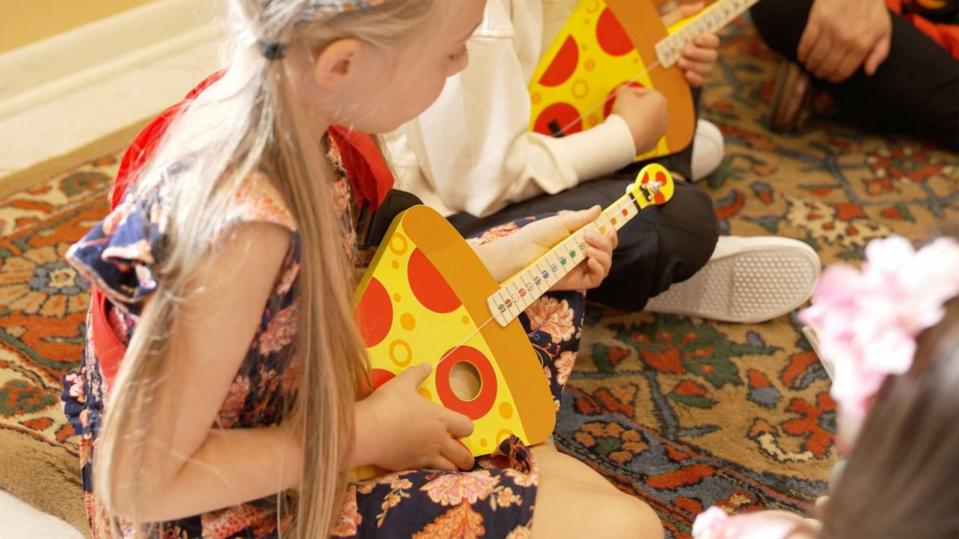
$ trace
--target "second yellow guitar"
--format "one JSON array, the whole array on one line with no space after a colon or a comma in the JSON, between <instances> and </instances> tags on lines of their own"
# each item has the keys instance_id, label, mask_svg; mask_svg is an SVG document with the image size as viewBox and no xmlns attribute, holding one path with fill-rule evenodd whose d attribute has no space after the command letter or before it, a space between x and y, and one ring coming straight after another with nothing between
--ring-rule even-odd
<instances>
[{"instance_id":1,"label":"second yellow guitar","mask_svg":"<svg viewBox=\"0 0 959 539\"><path fill-rule=\"evenodd\" d=\"M529 87L532 110L529 130L551 136L564 136L589 129L603 122L611 112L615 90L625 84L656 89L666 98L668 113L667 131L653 150L635 159L644 160L679 152L691 143L695 129L695 114L691 91L681 70L676 65L684 45L696 35L718 31L758 0L718 0L702 12L667 29L651 0L583 0L574 11L535 71Z\"/></svg>"}]
</instances>

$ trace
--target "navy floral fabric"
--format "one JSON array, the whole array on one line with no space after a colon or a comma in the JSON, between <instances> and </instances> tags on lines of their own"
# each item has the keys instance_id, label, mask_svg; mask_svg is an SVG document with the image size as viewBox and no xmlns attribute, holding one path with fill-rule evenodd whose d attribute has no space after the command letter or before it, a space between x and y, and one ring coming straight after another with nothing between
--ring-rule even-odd
<instances>
[{"instance_id":1,"label":"navy floral fabric","mask_svg":"<svg viewBox=\"0 0 959 539\"><path fill-rule=\"evenodd\" d=\"M539 478L533 453L518 438L505 439L493 454L478 460L474 471L454 473L426 470L397 472L350 485L331 535L338 537L525 537L529 535ZM300 369L288 352L296 330L297 305L294 299L300 256L296 224L267 178L254 176L238 196L233 213L224 227L240 222L268 222L283 225L293 233L289 250L251 346L217 417L224 428L251 428L278 424L288 414L295 397ZM124 343L128 343L137 325L140 307L157 286L155 267L162 261L170 204L164 184L155 190L129 197L70 250L67 260L109 298L109 324ZM575 361L584 316L585 300L583 293L567 292L546 294L520 317L551 384L556 408ZM63 395L65 411L80 437L82 476L93 537L111 537L111 531L101 525L103 512L92 493L93 451L108 390L89 332L82 367L65 375ZM162 524L158 529L159 537L261 538L276 537L289 526L289 518L277 518L277 496ZM350 223L350 188L341 166L333 187L334 202L345 223ZM531 220L500 226L477 239L483 243L511 233ZM135 530L123 522L118 522L122 537L133 537ZM351 241L347 241L345 256L353 256ZM338 155L331 152L331 163L339 165ZM347 239L355 237L351 226L347 226ZM287 501L295 503L295 495L286 493Z\"/></svg>"}]
</instances>

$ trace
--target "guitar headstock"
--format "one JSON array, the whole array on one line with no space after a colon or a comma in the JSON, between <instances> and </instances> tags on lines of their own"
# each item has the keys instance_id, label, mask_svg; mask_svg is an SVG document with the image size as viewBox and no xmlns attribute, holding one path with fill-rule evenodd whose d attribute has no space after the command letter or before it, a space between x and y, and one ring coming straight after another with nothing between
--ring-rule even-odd
<instances>
[{"instance_id":1,"label":"guitar headstock","mask_svg":"<svg viewBox=\"0 0 959 539\"><path fill-rule=\"evenodd\" d=\"M642 210L651 205L661 205L671 200L675 190L673 178L667 169L661 165L653 163L642 168L633 184L629 186L627 190L633 197Z\"/></svg>"}]
</instances>

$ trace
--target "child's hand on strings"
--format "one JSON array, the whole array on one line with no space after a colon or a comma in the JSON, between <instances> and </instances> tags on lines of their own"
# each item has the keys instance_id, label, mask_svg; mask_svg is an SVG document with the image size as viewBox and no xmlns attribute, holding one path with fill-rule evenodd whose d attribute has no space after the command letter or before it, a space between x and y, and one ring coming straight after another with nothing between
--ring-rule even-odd
<instances>
[{"instance_id":1,"label":"child's hand on strings","mask_svg":"<svg viewBox=\"0 0 959 539\"><path fill-rule=\"evenodd\" d=\"M612 263L612 253L618 244L618 237L615 231L604 234L595 229L587 231L585 238L587 244L586 259L578 265L555 285L551 290L586 290L598 287L609 273ZM601 209L598 205L590 209L574 212L561 212L554 216L534 222L522 228L512 236L518 241L523 241L533 253L531 261L553 247L574 232L594 221L601 215Z\"/></svg>"},{"instance_id":2,"label":"child's hand on strings","mask_svg":"<svg viewBox=\"0 0 959 539\"><path fill-rule=\"evenodd\" d=\"M687 82L693 87L701 87L712 71L718 56L719 38L714 34L704 34L695 37L684 46L678 65L683 71Z\"/></svg>"},{"instance_id":3,"label":"child's hand on strings","mask_svg":"<svg viewBox=\"0 0 959 539\"><path fill-rule=\"evenodd\" d=\"M642 154L654 147L665 132L667 123L667 114L666 100L660 93L653 89L646 89L636 85L622 85L616 91L612 112L624 119L632 134L637 154Z\"/></svg>"},{"instance_id":4,"label":"child's hand on strings","mask_svg":"<svg viewBox=\"0 0 959 539\"><path fill-rule=\"evenodd\" d=\"M472 422L464 415L451 411L428 400L417 392L418 385L432 372L430 364L420 364L409 368L382 386L356 405L356 440L352 465L357 466L371 464L392 471L429 468L450 471L472 469L475 459L458 439L471 435L473 428Z\"/></svg>"},{"instance_id":5,"label":"child's hand on strings","mask_svg":"<svg viewBox=\"0 0 959 539\"><path fill-rule=\"evenodd\" d=\"M719 38L714 34L703 34L694 38L684 46L678 65L683 71L687 82L694 87L700 87L711 73L718 56L717 50L720 44ZM663 17L664 24L668 27L703 10L705 5L702 1L692 4L683 4Z\"/></svg>"}]
</instances>

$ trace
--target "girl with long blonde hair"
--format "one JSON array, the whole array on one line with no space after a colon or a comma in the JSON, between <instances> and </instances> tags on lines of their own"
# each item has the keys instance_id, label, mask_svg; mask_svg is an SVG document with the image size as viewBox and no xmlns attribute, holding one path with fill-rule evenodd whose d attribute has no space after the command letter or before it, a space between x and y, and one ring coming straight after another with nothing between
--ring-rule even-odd
<instances>
[{"instance_id":1,"label":"girl with long blonde hair","mask_svg":"<svg viewBox=\"0 0 959 539\"><path fill-rule=\"evenodd\" d=\"M373 133L389 131L418 114L439 94L446 78L460 71L468 61L465 42L482 18L484 0L228 0L230 31L224 73L179 108L164 136L143 165L123 202L68 253L69 261L92 282L115 342L91 332L82 367L65 378L66 410L79 433L88 511L94 537L174 537L471 536L612 534L659 537L661 526L647 506L620 493L594 472L548 445L530 449L514 438L504 441L493 458L476 463L457 438L471 434L470 419L422 399L416 391L429 367L414 366L367 397L369 379L363 345L352 322L349 300L352 288L349 184L324 133L334 123ZM551 293L549 307L568 314L568 329L544 331L523 318L532 336L543 343L541 356L557 396L572 366L582 318L583 289L595 287L608 272L615 236L589 235L588 258ZM493 275L502 279L599 214L599 208L537 220L507 237L475 247ZM393 473L366 482L348 483L348 470L372 464ZM118 365L110 367L102 358L112 345L124 351Z\"/></svg>"}]
</instances>

